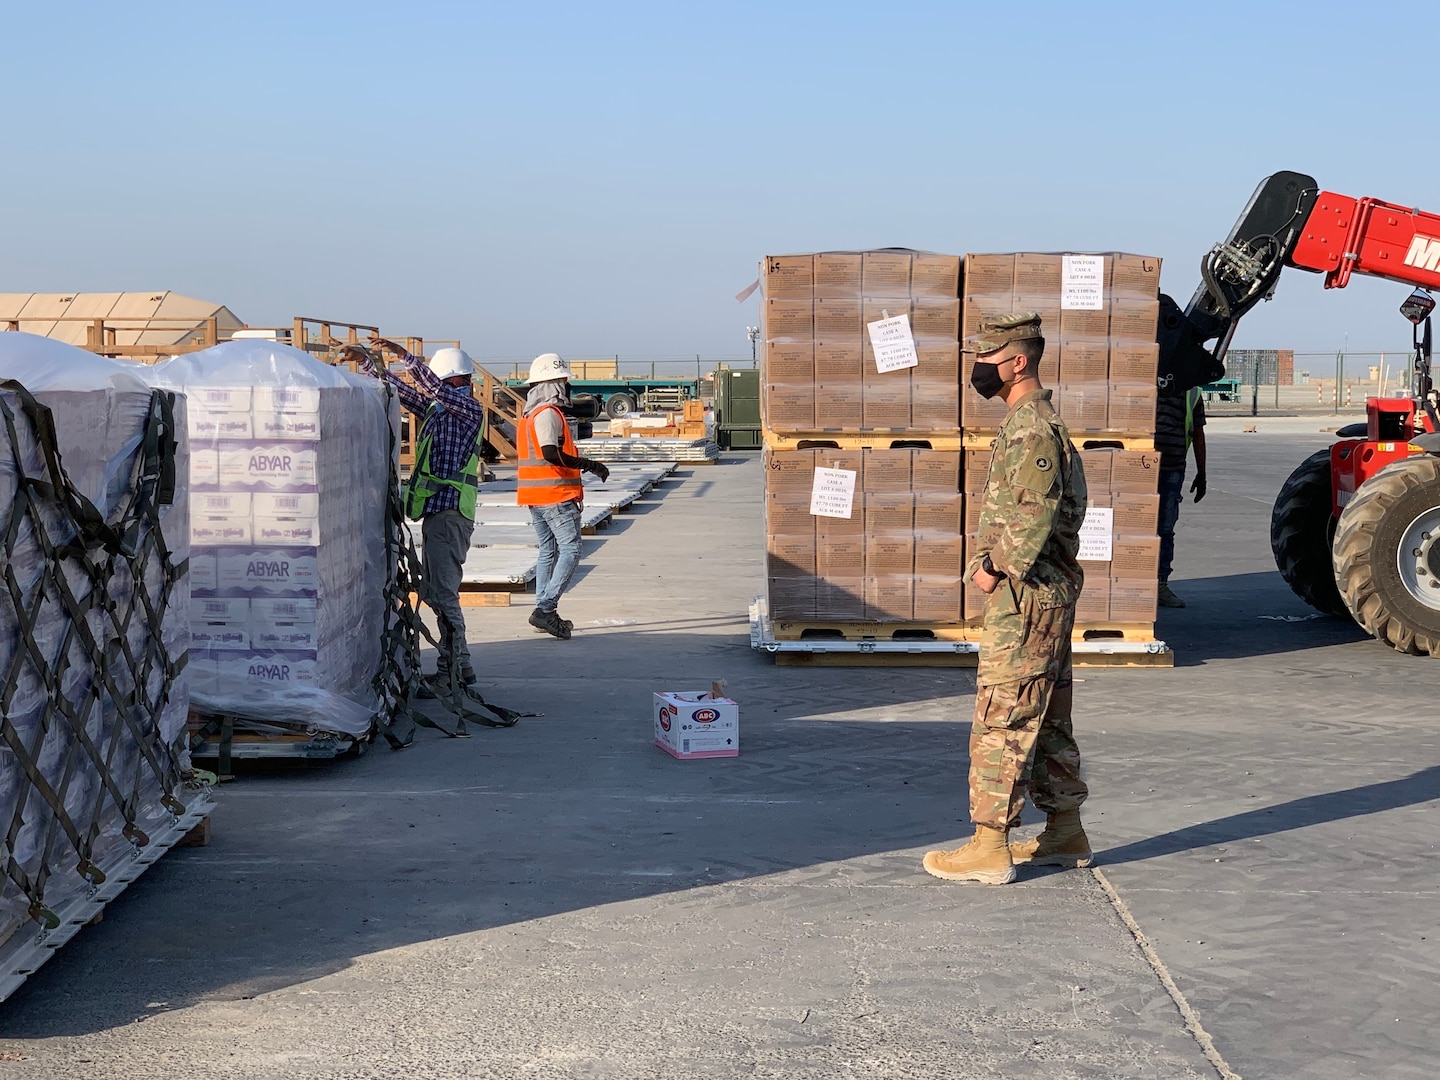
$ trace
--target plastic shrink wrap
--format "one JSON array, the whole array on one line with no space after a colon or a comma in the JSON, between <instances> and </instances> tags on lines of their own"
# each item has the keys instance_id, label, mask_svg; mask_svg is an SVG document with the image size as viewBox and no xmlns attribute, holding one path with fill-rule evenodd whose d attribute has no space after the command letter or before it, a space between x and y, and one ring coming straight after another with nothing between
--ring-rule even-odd
<instances>
[{"instance_id":1,"label":"plastic shrink wrap","mask_svg":"<svg viewBox=\"0 0 1440 1080\"><path fill-rule=\"evenodd\" d=\"M372 686L381 661L387 567L384 528L392 419L380 384L275 342L245 339L158 363L146 376L155 384L186 392L191 446L191 696L197 710L362 737L370 731L381 705Z\"/></svg>"},{"instance_id":2,"label":"plastic shrink wrap","mask_svg":"<svg viewBox=\"0 0 1440 1080\"><path fill-rule=\"evenodd\" d=\"M184 401L156 393L126 364L27 333L0 332L0 378L21 384L53 417L53 443L14 385L0 389L0 642L0 944L29 919L82 894L172 812L163 801L176 792L189 765L185 744L189 583L184 571L189 539ZM79 498L67 502L55 484L53 447ZM87 502L99 513L82 532ZM173 502L160 489L174 482Z\"/></svg>"}]
</instances>

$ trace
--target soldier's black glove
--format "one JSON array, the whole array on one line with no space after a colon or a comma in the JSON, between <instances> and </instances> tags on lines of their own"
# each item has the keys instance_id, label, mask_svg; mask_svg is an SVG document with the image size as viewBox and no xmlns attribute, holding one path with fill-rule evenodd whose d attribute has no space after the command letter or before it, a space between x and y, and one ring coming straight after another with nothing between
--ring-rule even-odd
<instances>
[{"instance_id":1,"label":"soldier's black glove","mask_svg":"<svg viewBox=\"0 0 1440 1080\"><path fill-rule=\"evenodd\" d=\"M608 480L609 470L607 466L600 462L592 459L585 458L581 458L581 469L595 475L602 483Z\"/></svg>"},{"instance_id":2,"label":"soldier's black glove","mask_svg":"<svg viewBox=\"0 0 1440 1080\"><path fill-rule=\"evenodd\" d=\"M1190 487L1190 490L1194 497L1194 501L1197 505L1204 498L1207 491L1206 473L1200 471L1194 478Z\"/></svg>"}]
</instances>

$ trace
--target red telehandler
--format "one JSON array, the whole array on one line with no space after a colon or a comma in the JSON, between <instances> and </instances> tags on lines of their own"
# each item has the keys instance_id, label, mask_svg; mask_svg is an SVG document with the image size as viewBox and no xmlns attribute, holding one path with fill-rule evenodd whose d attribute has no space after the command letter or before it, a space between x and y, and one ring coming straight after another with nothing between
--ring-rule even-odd
<instances>
[{"instance_id":1,"label":"red telehandler","mask_svg":"<svg viewBox=\"0 0 1440 1080\"><path fill-rule=\"evenodd\" d=\"M1282 576L1298 596L1323 613L1353 616L1371 635L1402 652L1440 656L1440 400L1431 380L1431 289L1440 287L1440 216L1368 198L1358 199L1319 190L1311 176L1283 171L1263 180L1228 238L1202 259L1202 283L1185 311L1163 295L1159 333L1161 390L1179 391L1222 378L1224 357L1240 317L1272 292L1285 266L1324 274L1326 288L1343 288L1355 274L1389 279L1415 288L1399 309L1413 325L1409 396L1367 400L1367 423L1341 428L1336 443L1306 459L1287 479L1272 510L1271 547Z\"/></svg>"}]
</instances>

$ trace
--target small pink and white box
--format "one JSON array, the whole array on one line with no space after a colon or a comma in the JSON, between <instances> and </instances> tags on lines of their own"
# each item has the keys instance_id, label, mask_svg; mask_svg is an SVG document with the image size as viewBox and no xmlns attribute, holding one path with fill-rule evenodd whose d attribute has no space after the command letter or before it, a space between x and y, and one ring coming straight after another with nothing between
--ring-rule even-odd
<instances>
[{"instance_id":1,"label":"small pink and white box","mask_svg":"<svg viewBox=\"0 0 1440 1080\"><path fill-rule=\"evenodd\" d=\"M674 757L681 760L739 756L739 730L738 703L722 696L723 683L715 683L709 692L658 692L654 694L654 740L656 745Z\"/></svg>"}]
</instances>

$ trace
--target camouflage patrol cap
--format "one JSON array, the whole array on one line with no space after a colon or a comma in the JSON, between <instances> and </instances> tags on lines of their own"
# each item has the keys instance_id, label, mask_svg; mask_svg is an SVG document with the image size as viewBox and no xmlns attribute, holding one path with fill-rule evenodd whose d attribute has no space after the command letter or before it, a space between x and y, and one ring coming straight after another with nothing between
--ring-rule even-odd
<instances>
[{"instance_id":1,"label":"camouflage patrol cap","mask_svg":"<svg viewBox=\"0 0 1440 1080\"><path fill-rule=\"evenodd\" d=\"M986 317L981 321L979 333L965 340L964 351L981 355L985 355L998 351L1015 342L1042 338L1041 327L1041 316L1033 310Z\"/></svg>"}]
</instances>

